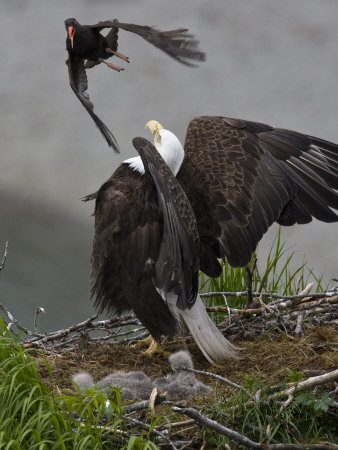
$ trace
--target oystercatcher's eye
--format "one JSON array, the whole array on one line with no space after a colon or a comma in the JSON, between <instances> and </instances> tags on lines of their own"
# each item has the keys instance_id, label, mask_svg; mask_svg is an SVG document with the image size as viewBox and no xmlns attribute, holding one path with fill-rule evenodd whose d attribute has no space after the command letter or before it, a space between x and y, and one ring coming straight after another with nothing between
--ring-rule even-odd
<instances>
[{"instance_id":1,"label":"oystercatcher's eye","mask_svg":"<svg viewBox=\"0 0 338 450\"><path fill-rule=\"evenodd\" d=\"M75 19L73 23L76 24L77 22Z\"/></svg>"}]
</instances>

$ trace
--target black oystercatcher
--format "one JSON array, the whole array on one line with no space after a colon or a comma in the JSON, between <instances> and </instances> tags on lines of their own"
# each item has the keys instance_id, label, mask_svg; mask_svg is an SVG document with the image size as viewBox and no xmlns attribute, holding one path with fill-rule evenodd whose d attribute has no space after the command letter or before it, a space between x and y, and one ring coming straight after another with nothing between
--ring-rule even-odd
<instances>
[{"instance_id":1,"label":"black oystercatcher","mask_svg":"<svg viewBox=\"0 0 338 450\"><path fill-rule=\"evenodd\" d=\"M178 61L189 66L196 66L190 61L201 61L205 60L205 54L197 48L198 41L194 40L192 35L187 34L188 30L182 28L163 32L152 27L133 24L120 23L117 19L105 21L92 25L82 25L74 18L70 18L65 21L67 33L66 45L68 53L67 61L70 85L76 95L91 116L105 138L110 147L119 152L118 145L112 133L93 111L93 105L87 93L88 83L85 69L90 68L98 64L102 63L119 72L122 68L104 60L112 56L116 56L129 63L129 58L117 52L118 30L120 28L137 34ZM106 37L99 32L105 28L111 28Z\"/></svg>"}]
</instances>

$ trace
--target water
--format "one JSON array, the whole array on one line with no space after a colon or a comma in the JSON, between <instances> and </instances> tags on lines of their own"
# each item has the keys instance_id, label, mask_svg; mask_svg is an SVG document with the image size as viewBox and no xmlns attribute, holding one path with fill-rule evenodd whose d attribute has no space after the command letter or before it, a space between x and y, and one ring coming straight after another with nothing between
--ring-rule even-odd
<instances>
[{"instance_id":1,"label":"water","mask_svg":"<svg viewBox=\"0 0 338 450\"><path fill-rule=\"evenodd\" d=\"M200 114L217 114L255 120L303 132L338 142L338 91L336 87L338 70L336 54L338 31L336 24L338 5L336 1L290 0L275 3L268 0L215 0L209 3L201 0L169 1L79 1L8 0L1 5L0 29L1 81L0 87L1 197L0 251L6 240L11 241L7 266L0 275L1 289L0 301L8 306L25 325L32 325L34 307L44 306L48 314L39 319L41 329L54 329L84 319L93 311L89 299L89 266L93 224L91 204L83 204L79 198L96 190L122 160L135 155L130 140L139 135L150 138L143 125L149 120L155 119L174 132L183 141L189 120ZM114 155L69 87L67 69L64 63L66 57L64 19L75 16L82 24L118 17L121 21L152 25L167 29L185 26L199 38L201 47L207 54L207 61L197 69L190 69L180 65L138 37L126 32L120 31L119 50L130 57L131 62L121 74L104 67L97 67L89 72L89 92L97 113L113 132L121 147L121 155ZM285 229L283 236L296 253L299 263L306 259L317 272L324 272L327 279L338 274L337 239L337 224L314 223ZM263 258L274 234L274 228L260 245Z\"/></svg>"}]
</instances>

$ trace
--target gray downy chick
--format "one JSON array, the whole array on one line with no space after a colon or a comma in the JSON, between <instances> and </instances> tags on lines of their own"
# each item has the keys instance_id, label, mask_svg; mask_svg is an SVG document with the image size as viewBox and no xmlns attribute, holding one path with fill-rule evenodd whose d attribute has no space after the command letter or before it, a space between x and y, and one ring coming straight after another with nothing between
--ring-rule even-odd
<instances>
[{"instance_id":1,"label":"gray downy chick","mask_svg":"<svg viewBox=\"0 0 338 450\"><path fill-rule=\"evenodd\" d=\"M168 359L174 373L154 380L154 384L160 393L168 392L168 398L175 398L190 397L210 393L214 390L209 386L205 385L196 378L194 373L184 370L184 368L195 368L190 354L190 352L183 350L172 353Z\"/></svg>"},{"instance_id":2,"label":"gray downy chick","mask_svg":"<svg viewBox=\"0 0 338 450\"><path fill-rule=\"evenodd\" d=\"M110 386L117 386L121 388L121 396L122 400L128 400L139 399L141 400L149 398L149 397L153 388L152 380L144 373L140 371L136 371L124 372L121 371L110 374L101 380L95 383L93 377L89 374L84 372L73 375L72 380L78 385L81 390L87 389L94 386L94 385L99 387L104 391L109 390Z\"/></svg>"},{"instance_id":3,"label":"gray downy chick","mask_svg":"<svg viewBox=\"0 0 338 450\"><path fill-rule=\"evenodd\" d=\"M98 386L104 391L109 390L110 386L119 386L121 389L121 394L122 400L136 400L134 399L144 400L148 399L154 387L157 387L159 393L168 392L168 398L175 398L190 397L199 395L212 393L212 388L204 384L197 379L193 373L183 370L185 368L195 368L190 353L187 351L181 350L171 354L168 360L174 373L158 378L153 381L143 372L139 371L132 371L126 372L120 371L110 374L101 380L95 383L94 379L89 373L83 372L73 375L72 379L74 383L78 385L81 390L87 389L94 386Z\"/></svg>"}]
</instances>

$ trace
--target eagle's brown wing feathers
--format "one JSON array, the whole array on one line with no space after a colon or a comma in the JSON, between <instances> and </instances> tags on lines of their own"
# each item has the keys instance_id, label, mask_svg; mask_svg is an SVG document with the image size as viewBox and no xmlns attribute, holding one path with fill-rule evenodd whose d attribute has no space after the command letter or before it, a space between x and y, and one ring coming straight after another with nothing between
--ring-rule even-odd
<instances>
[{"instance_id":1,"label":"eagle's brown wing feathers","mask_svg":"<svg viewBox=\"0 0 338 450\"><path fill-rule=\"evenodd\" d=\"M162 225L157 203L156 188L144 189L144 177L134 172L125 165L121 165L113 175L99 190L96 197L95 220L95 232L92 257L92 295L95 299L95 305L101 311L120 314L129 310L133 310L144 326L148 328L154 338L159 339L161 335L172 337L176 330L176 322L152 282L153 274L153 263L158 255L162 230ZM143 214L146 207L147 214Z\"/></svg>"},{"instance_id":2,"label":"eagle's brown wing feathers","mask_svg":"<svg viewBox=\"0 0 338 450\"><path fill-rule=\"evenodd\" d=\"M202 247L210 260L210 248L215 257L226 257L232 266L245 266L250 260L251 254L255 249L258 242L271 224L276 221L283 225L291 225L295 223L308 223L313 217L326 222L338 221L338 216L331 208L338 209L338 195L335 191L338 187L338 146L329 142L288 130L283 130L259 123L221 117L202 116L192 120L188 127L185 144L185 160L177 177L182 184L193 207L197 219ZM201 256L201 269L208 273L208 259Z\"/></svg>"},{"instance_id":3,"label":"eagle's brown wing feathers","mask_svg":"<svg viewBox=\"0 0 338 450\"><path fill-rule=\"evenodd\" d=\"M149 141L143 138L133 138L133 144L141 157L146 171L146 175L156 187L159 210L163 221L163 230L160 249L155 266L155 283L157 287L174 293L178 295L177 305L181 310L194 305L198 291L199 247L199 239L196 220L190 203L177 180L156 149Z\"/></svg>"}]
</instances>

